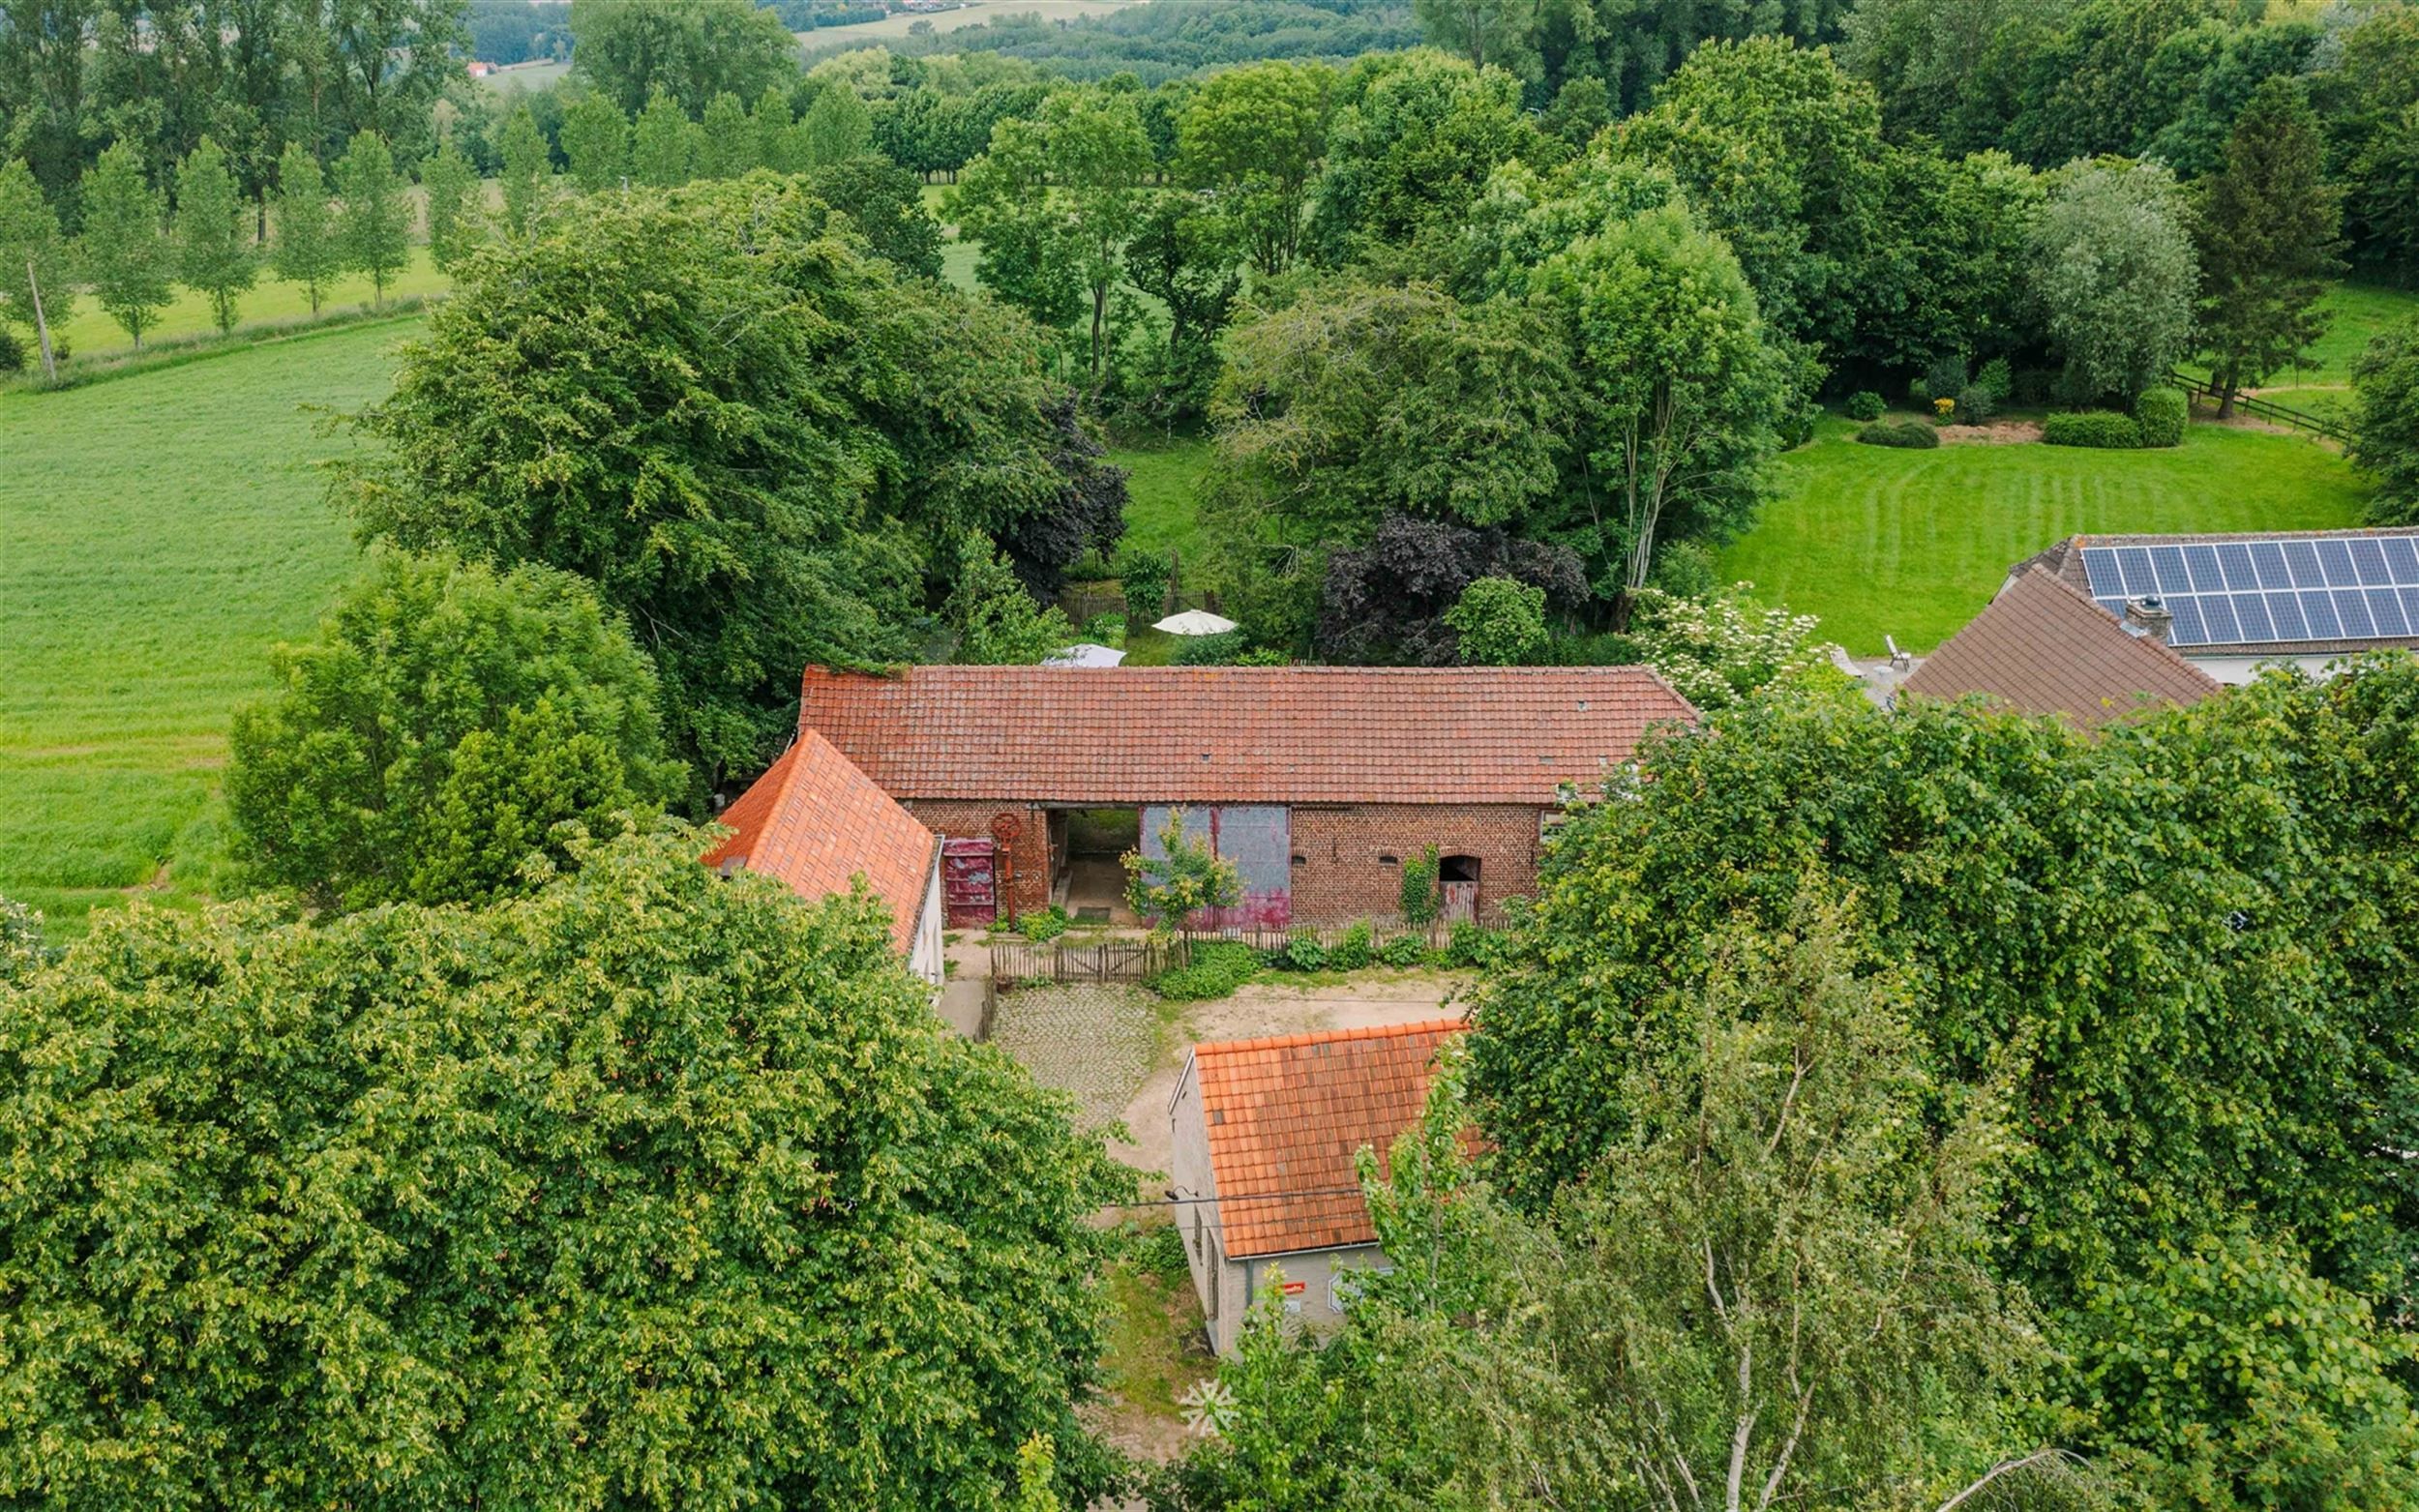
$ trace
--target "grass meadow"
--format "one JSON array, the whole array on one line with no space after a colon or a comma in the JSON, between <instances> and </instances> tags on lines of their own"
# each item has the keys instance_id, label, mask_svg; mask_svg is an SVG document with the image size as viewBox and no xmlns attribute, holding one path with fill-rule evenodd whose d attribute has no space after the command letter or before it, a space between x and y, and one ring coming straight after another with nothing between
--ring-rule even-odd
<instances>
[{"instance_id":1,"label":"grass meadow","mask_svg":"<svg viewBox=\"0 0 2419 1512\"><path fill-rule=\"evenodd\" d=\"M314 318L304 287L275 279L264 272L257 285L239 299L235 335L309 323ZM95 303L88 292L80 292L69 318L52 328L69 342L71 360L98 359L131 352L133 343L125 331ZM207 297L178 284L172 300L144 338L146 347L218 336L214 314ZM413 246L407 267L387 285L387 300L424 298L450 290L450 279L432 265L426 246ZM319 318L370 310L373 292L368 277L350 273L324 290Z\"/></svg>"},{"instance_id":2,"label":"grass meadow","mask_svg":"<svg viewBox=\"0 0 2419 1512\"><path fill-rule=\"evenodd\" d=\"M2329 318L2326 330L2309 351L2307 362L2272 376L2258 391L2261 398L2330 418L2348 418L2353 408L2349 386L2351 364L2374 334L2399 320L2419 315L2419 291L2347 283L2331 287L2319 306ZM2191 364L2187 370L2205 376L2206 364Z\"/></svg>"},{"instance_id":3,"label":"grass meadow","mask_svg":"<svg viewBox=\"0 0 2419 1512\"><path fill-rule=\"evenodd\" d=\"M918 22L928 23L932 31L943 33L1004 18L1035 15L1045 20L1058 22L1119 11L1148 0L967 0L959 9L927 14L896 13L880 20L818 28L794 34L804 47L819 50L835 44L873 45L889 39L905 38Z\"/></svg>"},{"instance_id":4,"label":"grass meadow","mask_svg":"<svg viewBox=\"0 0 2419 1512\"><path fill-rule=\"evenodd\" d=\"M0 393L7 460L0 480L0 892L45 909L58 928L74 933L89 908L143 892L176 903L206 894L224 852L217 786L232 709L267 687L269 646L309 633L356 556L346 525L324 499L321 463L349 443L320 432L318 407L356 408L387 391L394 346L419 325L406 317L271 341L247 349L63 391Z\"/></svg>"},{"instance_id":5,"label":"grass meadow","mask_svg":"<svg viewBox=\"0 0 2419 1512\"><path fill-rule=\"evenodd\" d=\"M1720 553L1724 576L1754 581L1758 595L1820 616L1823 634L1861 655L1881 653L1886 634L1910 650L1926 650L1943 640L1987 603L2011 565L2073 533L2330 528L2356 524L2368 491L2342 458L2303 436L2195 424L2179 449L2111 452L2031 444L1949 446L1917 452L1857 444L1849 422L1826 421L1812 442L1774 463L1777 491L1754 528Z\"/></svg>"}]
</instances>

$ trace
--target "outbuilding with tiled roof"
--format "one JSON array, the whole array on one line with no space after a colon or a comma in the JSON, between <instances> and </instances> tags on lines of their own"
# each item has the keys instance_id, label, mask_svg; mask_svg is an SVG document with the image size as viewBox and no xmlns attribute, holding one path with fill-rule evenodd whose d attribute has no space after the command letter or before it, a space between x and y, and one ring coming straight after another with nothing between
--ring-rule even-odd
<instances>
[{"instance_id":1,"label":"outbuilding with tiled roof","mask_svg":"<svg viewBox=\"0 0 2419 1512\"><path fill-rule=\"evenodd\" d=\"M1273 1271L1281 1273L1286 1309L1311 1327L1334 1321L1350 1306L1358 1274L1385 1263L1359 1189L1356 1159L1362 1147L1374 1149L1383 1165L1394 1140L1419 1120L1439 1050L1466 1026L1461 1020L1442 1020L1195 1045L1170 1102L1173 1189L1190 1265L1214 1348L1222 1354L1233 1349L1244 1313Z\"/></svg>"},{"instance_id":2,"label":"outbuilding with tiled roof","mask_svg":"<svg viewBox=\"0 0 2419 1512\"><path fill-rule=\"evenodd\" d=\"M719 818L732 833L702 858L706 865L728 874L742 869L772 875L811 902L851 890L859 879L888 906L894 945L915 972L937 986L943 976L939 837L888 796L831 743L808 729Z\"/></svg>"},{"instance_id":3,"label":"outbuilding with tiled roof","mask_svg":"<svg viewBox=\"0 0 2419 1512\"><path fill-rule=\"evenodd\" d=\"M800 725L827 738L880 786L945 838L944 889L951 927L974 927L1054 904L1120 923L1121 851L1155 853L1171 821L1237 865L1244 899L1198 926L1272 928L1385 916L1399 909L1403 866L1436 847L1448 917L1484 918L1533 886L1540 839L1568 792L1591 790L1630 759L1650 727L1692 721L1696 711L1648 667L1098 667L914 666L882 675L808 668L802 680Z\"/></svg>"},{"instance_id":4,"label":"outbuilding with tiled roof","mask_svg":"<svg viewBox=\"0 0 2419 1512\"><path fill-rule=\"evenodd\" d=\"M2220 685L2142 626L2120 623L2045 566L2024 566L1979 615L1928 657L1900 687L1899 693L1949 701L1979 694L1996 704L2028 714L2061 714L2085 730L2147 709L2187 706L2220 691Z\"/></svg>"}]
</instances>

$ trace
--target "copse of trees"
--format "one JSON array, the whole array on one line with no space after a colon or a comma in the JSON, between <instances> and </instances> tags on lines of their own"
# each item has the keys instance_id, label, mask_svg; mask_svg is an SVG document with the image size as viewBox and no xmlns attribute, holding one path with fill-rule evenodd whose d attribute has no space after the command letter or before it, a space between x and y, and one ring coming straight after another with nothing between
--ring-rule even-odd
<instances>
[{"instance_id":1,"label":"copse of trees","mask_svg":"<svg viewBox=\"0 0 2419 1512\"><path fill-rule=\"evenodd\" d=\"M22 1174L2 1199L11 1410L0 1430L0 1485L18 1497L97 1506L215 1501L231 1496L363 1505L979 1507L1007 1505L1028 1442L1054 1446L1057 1491L1080 1506L1103 1489L1108 1459L1075 1415L1099 1379L1101 1232L1086 1220L1132 1183L1012 1061L947 1032L893 954L883 908L863 895L810 906L770 877L720 877L696 863L710 836L680 827L583 845L565 877L484 908L379 908L321 924L284 922L259 904L196 916L140 908L109 913L54 966L0 946L0 1151Z\"/></svg>"},{"instance_id":2,"label":"copse of trees","mask_svg":"<svg viewBox=\"0 0 2419 1512\"><path fill-rule=\"evenodd\" d=\"M760 177L661 195L603 195L566 205L531 239L474 252L424 340L406 348L394 393L358 421L384 448L347 467L339 488L368 535L506 567L535 562L588 578L657 665L670 745L707 786L759 770L791 722L799 667L910 661L969 530L1064 554L1035 569L1060 569L1093 545L1098 532L1020 533L1028 519L1075 508L1115 535L1122 477L1067 440L1059 391L1034 361L1035 336L1018 315L926 281L904 278L841 232L828 208L794 182Z\"/></svg>"},{"instance_id":3,"label":"copse of trees","mask_svg":"<svg viewBox=\"0 0 2419 1512\"><path fill-rule=\"evenodd\" d=\"M662 92L692 116L701 115L717 95L728 93L745 101L754 99L770 83L795 75L794 41L775 14L748 0L589 0L572 11L573 74L609 98L627 115L642 110L654 93Z\"/></svg>"}]
</instances>

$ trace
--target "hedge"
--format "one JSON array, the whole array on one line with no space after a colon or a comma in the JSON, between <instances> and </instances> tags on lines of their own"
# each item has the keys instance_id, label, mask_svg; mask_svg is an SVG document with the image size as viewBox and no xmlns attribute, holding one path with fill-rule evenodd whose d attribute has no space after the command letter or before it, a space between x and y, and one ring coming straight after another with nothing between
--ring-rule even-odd
<instances>
[{"instance_id":1,"label":"hedge","mask_svg":"<svg viewBox=\"0 0 2419 1512\"><path fill-rule=\"evenodd\" d=\"M2086 411L2050 414L2045 423L2044 439L2047 444L2097 449L2136 449L2143 445L2142 428L2130 416L2110 411Z\"/></svg>"},{"instance_id":2,"label":"hedge","mask_svg":"<svg viewBox=\"0 0 2419 1512\"><path fill-rule=\"evenodd\" d=\"M1937 448L1941 443L1935 426L1921 422L1899 422L1869 424L1858 431L1856 438L1861 443L1880 446L1918 449Z\"/></svg>"},{"instance_id":3,"label":"hedge","mask_svg":"<svg viewBox=\"0 0 2419 1512\"><path fill-rule=\"evenodd\" d=\"M2144 393L2135 403L2135 417L2140 434L2140 445L2147 447L2173 447L2182 444L2188 420L2188 400L2181 391L2170 387L2159 387Z\"/></svg>"}]
</instances>

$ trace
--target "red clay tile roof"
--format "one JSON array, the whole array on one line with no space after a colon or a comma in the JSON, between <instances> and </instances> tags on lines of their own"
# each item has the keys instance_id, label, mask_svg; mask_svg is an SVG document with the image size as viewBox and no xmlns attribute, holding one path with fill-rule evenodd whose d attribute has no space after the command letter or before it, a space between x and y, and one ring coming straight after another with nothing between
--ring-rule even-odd
<instances>
[{"instance_id":1,"label":"red clay tile roof","mask_svg":"<svg viewBox=\"0 0 2419 1512\"><path fill-rule=\"evenodd\" d=\"M2047 567L2027 564L1981 613L1925 661L1901 686L1903 691L1946 700L1980 692L2027 714L2064 713L2086 730L2147 706L2190 705L2217 691L2220 684L2169 647L2130 632Z\"/></svg>"},{"instance_id":2,"label":"red clay tile roof","mask_svg":"<svg viewBox=\"0 0 2419 1512\"><path fill-rule=\"evenodd\" d=\"M1394 1139L1419 1118L1437 1049L1467 1026L1459 1020L1437 1020L1415 1023L1196 1045L1193 1052L1227 1254L1237 1259L1370 1243L1376 1238L1359 1190L1354 1155L1363 1145L1373 1146L1383 1160Z\"/></svg>"},{"instance_id":3,"label":"red clay tile roof","mask_svg":"<svg viewBox=\"0 0 2419 1512\"><path fill-rule=\"evenodd\" d=\"M809 901L847 891L859 874L891 909L893 942L903 954L911 950L940 839L889 797L830 743L811 730L806 732L721 815L720 822L734 832L702 859L717 869L732 861L784 881Z\"/></svg>"},{"instance_id":4,"label":"red clay tile roof","mask_svg":"<svg viewBox=\"0 0 2419 1512\"><path fill-rule=\"evenodd\" d=\"M1592 785L1628 758L1651 723L1694 720L1695 710L1645 667L1542 668L914 667L886 677L809 668L802 682L801 727L821 731L889 793L904 799L970 798L1108 804L1169 802L1291 802L1552 805L1559 784Z\"/></svg>"}]
</instances>

